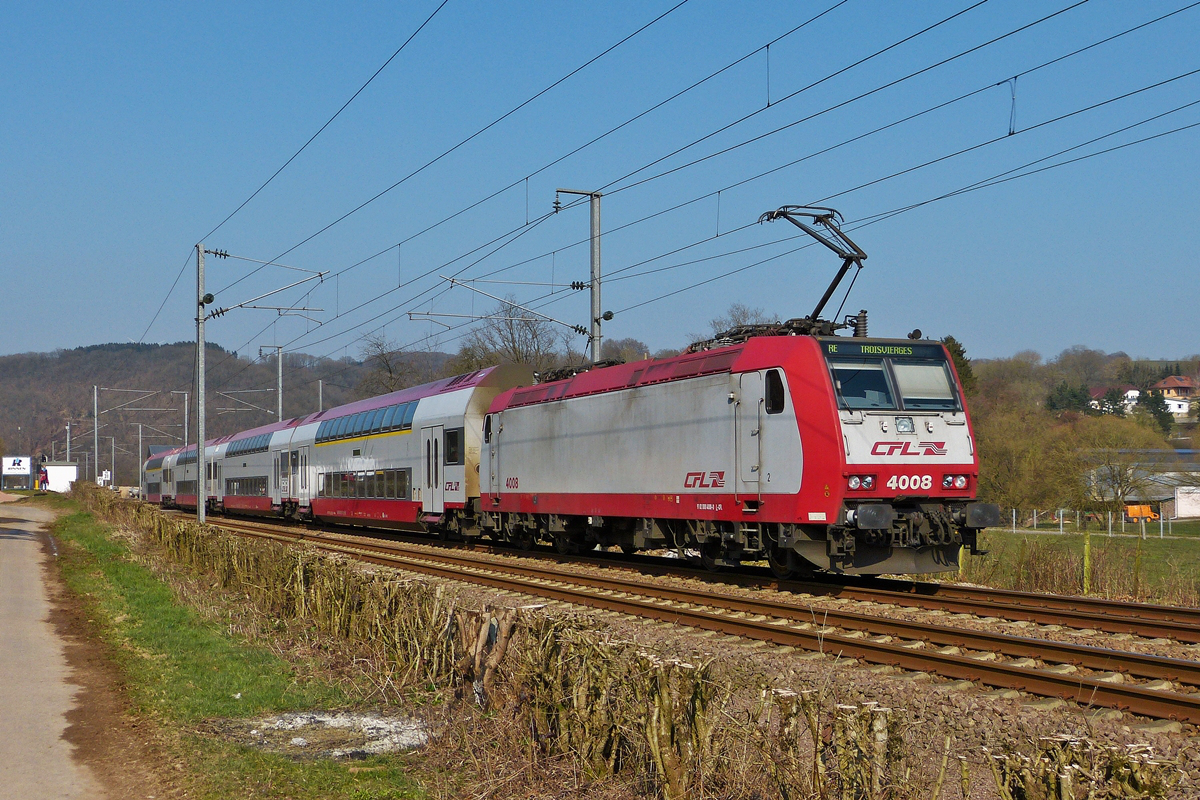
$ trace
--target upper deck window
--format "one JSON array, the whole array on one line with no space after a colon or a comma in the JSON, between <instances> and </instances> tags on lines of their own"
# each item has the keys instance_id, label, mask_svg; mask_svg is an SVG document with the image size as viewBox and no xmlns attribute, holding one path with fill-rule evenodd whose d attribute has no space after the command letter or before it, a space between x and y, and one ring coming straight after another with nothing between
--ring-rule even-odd
<instances>
[{"instance_id":1,"label":"upper deck window","mask_svg":"<svg viewBox=\"0 0 1200 800\"><path fill-rule=\"evenodd\" d=\"M887 373L882 359L838 359L830 359L830 363L835 390L841 407L854 410L867 409L893 410L897 408L889 377Z\"/></svg>"}]
</instances>

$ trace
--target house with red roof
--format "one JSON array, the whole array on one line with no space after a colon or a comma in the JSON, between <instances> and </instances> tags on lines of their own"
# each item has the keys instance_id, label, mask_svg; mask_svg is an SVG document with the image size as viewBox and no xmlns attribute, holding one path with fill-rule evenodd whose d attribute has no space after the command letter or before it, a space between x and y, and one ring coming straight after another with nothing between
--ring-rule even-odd
<instances>
[{"instance_id":1,"label":"house with red roof","mask_svg":"<svg viewBox=\"0 0 1200 800\"><path fill-rule=\"evenodd\" d=\"M1183 399L1188 400L1197 396L1197 383L1194 378L1183 376L1169 376L1150 387L1154 390L1160 391L1165 398Z\"/></svg>"}]
</instances>

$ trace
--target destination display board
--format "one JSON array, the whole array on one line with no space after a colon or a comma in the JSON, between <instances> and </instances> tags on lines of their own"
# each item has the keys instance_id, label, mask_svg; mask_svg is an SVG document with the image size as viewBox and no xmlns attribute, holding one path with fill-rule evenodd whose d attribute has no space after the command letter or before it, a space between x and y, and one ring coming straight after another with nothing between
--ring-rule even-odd
<instances>
[{"instance_id":1,"label":"destination display board","mask_svg":"<svg viewBox=\"0 0 1200 800\"><path fill-rule=\"evenodd\" d=\"M939 359L944 358L944 350L940 344L911 342L907 343L871 342L856 341L852 339L841 339L837 340L822 340L821 345L827 356L848 356L852 357L871 356L906 357Z\"/></svg>"}]
</instances>

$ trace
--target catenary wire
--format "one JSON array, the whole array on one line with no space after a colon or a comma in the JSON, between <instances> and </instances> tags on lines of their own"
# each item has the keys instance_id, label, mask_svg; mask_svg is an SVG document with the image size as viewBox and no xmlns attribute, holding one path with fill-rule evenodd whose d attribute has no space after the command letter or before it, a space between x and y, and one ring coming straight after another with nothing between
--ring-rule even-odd
<instances>
[{"instance_id":1,"label":"catenary wire","mask_svg":"<svg viewBox=\"0 0 1200 800\"><path fill-rule=\"evenodd\" d=\"M537 92L511 109L409 173L397 181L276 256L272 261L287 255L387 194L500 123L537 99L613 51L690 1L680 0L676 4L604 50ZM220 291L225 291L259 271L262 266L242 276Z\"/></svg>"},{"instance_id":2,"label":"catenary wire","mask_svg":"<svg viewBox=\"0 0 1200 800\"><path fill-rule=\"evenodd\" d=\"M1078 53L1102 43L1106 41L1111 41L1111 39L1116 38L1116 37L1137 29L1145 26L1159 20L1153 20L1151 21L1143 24L1136 27L1115 35L1106 39L1088 46L1059 57L1043 64L1026 71L1027 72L1032 71L1036 69L1038 69L1061 60L1070 56ZM1170 15L1175 13L1179 13L1179 11L1186 10L1186 8L1190 8L1192 6L1188 6L1183 9L1180 9L1167 15L1164 15L1164 17L1160 17L1159 19L1165 18L1165 16L1170 16ZM366 321L368 322L373 321L383 315L377 315L378 316L371 318L373 319ZM328 339L333 337L328 337L325 339L321 341L327 341ZM390 312L384 312L384 314L388 313ZM365 322L361 324L366 324L366 322ZM490 274L495 274L493 273L487 273ZM393 310L395 309L391 309L389 311ZM1194 5L1196 4L1191 4Z\"/></svg>"},{"instance_id":3,"label":"catenary wire","mask_svg":"<svg viewBox=\"0 0 1200 800\"><path fill-rule=\"evenodd\" d=\"M446 4L450 0L444 0L405 41L337 111L280 167L249 196L215 227L198 240L203 241L221 228L251 201L307 148L367 87L407 46ZM143 341L175 289L191 258L190 253L171 287L146 329L138 340L139 344Z\"/></svg>"},{"instance_id":4,"label":"catenary wire","mask_svg":"<svg viewBox=\"0 0 1200 800\"><path fill-rule=\"evenodd\" d=\"M966 50L948 58L938 62L923 69L905 76L895 81L890 82L872 91L846 102L852 102L863 97L894 85L898 83L916 76L962 57L967 54L981 49L1022 31L1044 22L1089 1L1087 0L1079 0L1079 1L1065 8L1047 15L1039 19L1021 26L1013 30L980 44ZM812 83L807 86L788 95L784 98L772 104L774 105L796 96L810 88L819 85L827 80L875 57L906 42L947 22L983 4L987 0L979 0L981 1L940 21L922 30L908 36L851 64ZM622 229L638 222L644 221L668 212L682 206L699 200L717 193L722 190L718 190L718 192L710 193L687 203L683 203L678 206L658 212L641 219L607 231L606 234L614 233L618 230ZM723 130L727 129L738 122L734 122L715 132L704 137L692 143L693 144L697 143ZM386 295L387 293L383 294L365 302L364 305ZM381 254L390 250L390 247L372 257L376 257ZM755 114L751 114L744 117L739 122L749 118ZM565 207L569 208L581 201L569 204ZM646 167L642 167L630 174L635 174ZM576 245L589 240L585 239L575 243ZM650 164L657 163L662 160L661 158ZM610 186L622 178L608 184ZM989 86L983 88L990 88L994 84L989 84ZM1069 57L1070 53L1066 56L1060 57L1059 60L1064 57ZM384 314L389 313L392 309L387 312L383 312ZM693 145L689 144L684 149ZM378 317L373 317L369 322ZM493 272L486 275L496 274ZM845 102L838 106L845 105ZM574 244L565 247L575 246ZM665 157L670 157L670 153ZM559 249L566 249L565 248L557 248ZM753 112L756 114L760 112ZM366 324L365 322L359 324ZM326 339L319 341L326 341ZM678 150L674 152L680 152Z\"/></svg>"}]
</instances>

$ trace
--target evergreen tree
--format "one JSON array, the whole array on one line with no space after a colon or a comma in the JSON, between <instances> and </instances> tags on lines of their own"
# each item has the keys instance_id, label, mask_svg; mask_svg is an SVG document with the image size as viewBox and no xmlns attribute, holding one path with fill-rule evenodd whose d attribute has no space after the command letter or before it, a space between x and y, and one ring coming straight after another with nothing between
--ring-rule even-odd
<instances>
[{"instance_id":1,"label":"evergreen tree","mask_svg":"<svg viewBox=\"0 0 1200 800\"><path fill-rule=\"evenodd\" d=\"M965 349L951 334L940 340L949 352L953 360L955 368L966 395L971 396L976 393L977 383L970 361L966 356Z\"/></svg>"},{"instance_id":2,"label":"evergreen tree","mask_svg":"<svg viewBox=\"0 0 1200 800\"><path fill-rule=\"evenodd\" d=\"M1047 409L1051 411L1068 411L1087 412L1090 408L1090 396L1086 386L1072 386L1065 381L1058 384L1049 394L1045 403Z\"/></svg>"},{"instance_id":3,"label":"evergreen tree","mask_svg":"<svg viewBox=\"0 0 1200 800\"><path fill-rule=\"evenodd\" d=\"M1107 390L1100 402L1100 413L1113 415L1122 417L1125 416L1125 409L1124 396L1120 389L1114 387Z\"/></svg>"},{"instance_id":4,"label":"evergreen tree","mask_svg":"<svg viewBox=\"0 0 1200 800\"><path fill-rule=\"evenodd\" d=\"M1151 416L1156 424L1162 431L1164 435L1168 435L1174 423L1174 418L1167 408L1165 401L1161 392L1157 391L1143 391L1138 397L1138 406Z\"/></svg>"}]
</instances>

